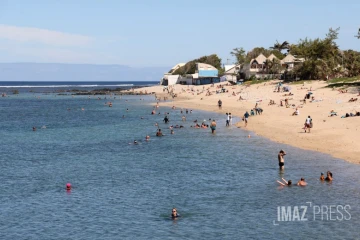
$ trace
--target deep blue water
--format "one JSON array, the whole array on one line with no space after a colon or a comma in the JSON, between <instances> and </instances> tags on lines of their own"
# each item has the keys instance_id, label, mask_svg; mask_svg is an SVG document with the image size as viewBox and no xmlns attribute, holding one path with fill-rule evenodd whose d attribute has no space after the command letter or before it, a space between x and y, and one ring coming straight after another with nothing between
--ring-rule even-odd
<instances>
[{"instance_id":1,"label":"deep blue water","mask_svg":"<svg viewBox=\"0 0 360 240\"><path fill-rule=\"evenodd\" d=\"M193 114L186 114L187 121L182 123L180 110L160 107L161 115L149 115L155 103L153 96L126 96L99 100L85 96L61 96L53 94L24 93L0 98L0 239L225 239L359 239L359 226L360 166L323 154L276 143L235 127L225 128L225 116L213 113L193 110ZM283 206L298 207L307 205L306 221L277 221L277 208ZM214 118L218 121L217 133L213 136L208 129L195 129L190 127L195 119L200 120ZM304 177L308 183L307 187L290 187L280 188L275 181L282 177L296 181ZM175 134L171 135L168 126L162 122L164 112L170 112L170 124L184 124L184 129L174 129ZM287 152L284 172L278 171L277 154L281 148ZM322 183L318 180L320 173L331 169L334 175L333 183ZM332 221L325 210L334 207L349 205L348 214L341 209L332 214ZM172 207L176 207L182 217L174 221L169 218ZM166 136L159 138L155 137L157 121ZM323 214L313 214L314 206L323 205ZM64 189L68 181L74 186L70 193ZM150 142L143 141L147 133L151 138ZM108 101L113 101L113 108L104 104ZM139 145L128 144L138 139ZM33 126L37 126L37 131L32 131Z\"/></svg>"},{"instance_id":2,"label":"deep blue water","mask_svg":"<svg viewBox=\"0 0 360 240\"><path fill-rule=\"evenodd\" d=\"M101 89L105 88L110 89L123 88L123 89L135 87L151 86L156 85L160 82L146 81L86 81L88 82L80 81L63 81L59 82L53 81L0 81L0 93L12 94L16 90L21 93L32 92L42 93L58 91L75 90L73 89L82 90L88 90Z\"/></svg>"}]
</instances>

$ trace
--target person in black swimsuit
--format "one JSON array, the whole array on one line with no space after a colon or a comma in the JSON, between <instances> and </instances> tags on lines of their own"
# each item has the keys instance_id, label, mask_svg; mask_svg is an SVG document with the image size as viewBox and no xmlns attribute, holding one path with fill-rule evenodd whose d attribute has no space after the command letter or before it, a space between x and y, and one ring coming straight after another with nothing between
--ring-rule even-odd
<instances>
[{"instance_id":1,"label":"person in black swimsuit","mask_svg":"<svg viewBox=\"0 0 360 240\"><path fill-rule=\"evenodd\" d=\"M285 151L281 150L280 151L278 155L279 166L280 170L283 170L284 168L284 156L286 155Z\"/></svg>"}]
</instances>

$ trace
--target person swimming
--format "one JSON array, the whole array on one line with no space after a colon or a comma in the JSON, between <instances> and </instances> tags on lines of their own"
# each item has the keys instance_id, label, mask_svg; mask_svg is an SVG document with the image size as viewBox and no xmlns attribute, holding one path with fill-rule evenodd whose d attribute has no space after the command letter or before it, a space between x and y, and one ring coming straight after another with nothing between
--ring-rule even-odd
<instances>
[{"instance_id":1,"label":"person swimming","mask_svg":"<svg viewBox=\"0 0 360 240\"><path fill-rule=\"evenodd\" d=\"M291 186L292 185L292 181L290 180L288 181L283 178L282 179L283 182L282 182L278 180L277 181L280 185L285 186Z\"/></svg>"},{"instance_id":2,"label":"person swimming","mask_svg":"<svg viewBox=\"0 0 360 240\"><path fill-rule=\"evenodd\" d=\"M320 180L320 181L324 181L325 180L324 173L321 173Z\"/></svg>"},{"instance_id":3,"label":"person swimming","mask_svg":"<svg viewBox=\"0 0 360 240\"><path fill-rule=\"evenodd\" d=\"M326 176L325 181L332 181L333 179L332 173L329 171L327 171L327 178Z\"/></svg>"},{"instance_id":4,"label":"person swimming","mask_svg":"<svg viewBox=\"0 0 360 240\"><path fill-rule=\"evenodd\" d=\"M171 215L172 219L174 219L179 217L181 216L177 213L177 209L175 208L173 208L172 211Z\"/></svg>"},{"instance_id":5,"label":"person swimming","mask_svg":"<svg viewBox=\"0 0 360 240\"><path fill-rule=\"evenodd\" d=\"M304 178L301 178L300 181L298 181L297 185L300 186L305 186L308 184L306 183Z\"/></svg>"},{"instance_id":6,"label":"person swimming","mask_svg":"<svg viewBox=\"0 0 360 240\"><path fill-rule=\"evenodd\" d=\"M160 137L164 135L162 133L160 128L159 130L158 128L157 134L156 132L156 136Z\"/></svg>"}]
</instances>

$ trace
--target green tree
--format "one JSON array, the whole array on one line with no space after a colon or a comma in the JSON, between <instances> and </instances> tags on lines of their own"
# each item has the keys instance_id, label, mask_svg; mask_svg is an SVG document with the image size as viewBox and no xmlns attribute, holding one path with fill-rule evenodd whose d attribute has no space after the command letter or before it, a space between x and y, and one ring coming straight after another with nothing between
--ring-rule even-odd
<instances>
[{"instance_id":1,"label":"green tree","mask_svg":"<svg viewBox=\"0 0 360 240\"><path fill-rule=\"evenodd\" d=\"M242 47L240 48L235 48L229 53L236 58L237 62L237 64L241 64L245 63L246 53L246 52Z\"/></svg>"},{"instance_id":2,"label":"green tree","mask_svg":"<svg viewBox=\"0 0 360 240\"><path fill-rule=\"evenodd\" d=\"M291 45L290 49L290 53L299 58L304 58L305 62L299 66L294 70L296 74L300 76L303 79L324 79L328 76L334 75L339 64L341 64L342 58L341 53L335 41L338 37L339 28L335 29L330 28L324 39L317 38L313 40L309 39L300 39L299 44Z\"/></svg>"},{"instance_id":3,"label":"green tree","mask_svg":"<svg viewBox=\"0 0 360 240\"><path fill-rule=\"evenodd\" d=\"M347 76L352 77L360 75L360 52L355 51L351 50L346 50L348 51L344 51L344 65L345 71L347 74Z\"/></svg>"},{"instance_id":4,"label":"green tree","mask_svg":"<svg viewBox=\"0 0 360 240\"><path fill-rule=\"evenodd\" d=\"M251 60L257 57L261 54L262 54L267 57L271 55L271 51L262 47L255 47L255 48L248 52L246 56L245 61L246 63L250 63Z\"/></svg>"},{"instance_id":5,"label":"green tree","mask_svg":"<svg viewBox=\"0 0 360 240\"><path fill-rule=\"evenodd\" d=\"M187 74L194 74L196 70L196 63L203 63L211 65L218 69L220 72L222 68L221 63L221 58L220 58L215 54L211 54L213 55L205 56L201 57L188 62L183 66L174 71L173 75L177 75L178 74L183 76Z\"/></svg>"},{"instance_id":6,"label":"green tree","mask_svg":"<svg viewBox=\"0 0 360 240\"><path fill-rule=\"evenodd\" d=\"M276 39L276 43L271 47L269 48L275 50L276 50L281 53L282 51L286 49L287 50L291 49L290 48L290 44L286 41L282 42L284 43L279 43Z\"/></svg>"},{"instance_id":7,"label":"green tree","mask_svg":"<svg viewBox=\"0 0 360 240\"><path fill-rule=\"evenodd\" d=\"M269 70L270 75L271 74L279 74L281 72L282 68L281 63L279 59L274 58L271 62Z\"/></svg>"}]
</instances>

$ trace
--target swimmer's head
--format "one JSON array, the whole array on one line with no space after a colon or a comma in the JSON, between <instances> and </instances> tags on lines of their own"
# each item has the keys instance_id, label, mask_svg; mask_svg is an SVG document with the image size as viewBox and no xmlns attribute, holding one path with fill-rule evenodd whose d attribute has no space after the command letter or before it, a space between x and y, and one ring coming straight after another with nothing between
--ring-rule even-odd
<instances>
[{"instance_id":1,"label":"swimmer's head","mask_svg":"<svg viewBox=\"0 0 360 240\"><path fill-rule=\"evenodd\" d=\"M292 181L290 179L288 182L288 185L291 185L292 183Z\"/></svg>"},{"instance_id":2,"label":"swimmer's head","mask_svg":"<svg viewBox=\"0 0 360 240\"><path fill-rule=\"evenodd\" d=\"M66 190L71 190L72 186L71 187L71 183L67 183L66 186Z\"/></svg>"},{"instance_id":3,"label":"swimmer's head","mask_svg":"<svg viewBox=\"0 0 360 240\"><path fill-rule=\"evenodd\" d=\"M177 214L177 210L178 209L174 208L172 210L172 216L176 216Z\"/></svg>"}]
</instances>

